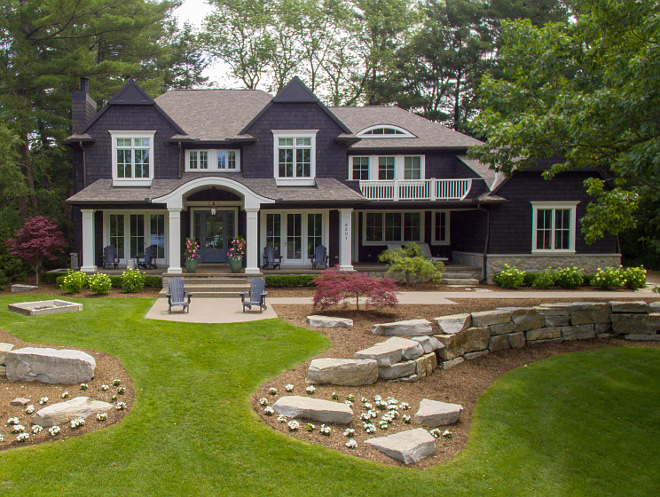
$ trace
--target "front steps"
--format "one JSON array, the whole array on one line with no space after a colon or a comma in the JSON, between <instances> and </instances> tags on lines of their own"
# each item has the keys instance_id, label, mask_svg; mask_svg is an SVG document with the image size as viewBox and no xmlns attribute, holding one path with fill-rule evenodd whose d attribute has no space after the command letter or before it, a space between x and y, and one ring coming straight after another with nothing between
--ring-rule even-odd
<instances>
[{"instance_id":1,"label":"front steps","mask_svg":"<svg viewBox=\"0 0 660 497\"><path fill-rule=\"evenodd\" d=\"M185 290L193 293L193 298L239 298L238 292L249 291L251 279L261 275L256 275L240 273L219 273L201 273L173 275L163 274L163 287L159 295L160 298L166 298L166 294L168 290L169 282L172 278L176 277L183 280Z\"/></svg>"},{"instance_id":2,"label":"front steps","mask_svg":"<svg viewBox=\"0 0 660 497\"><path fill-rule=\"evenodd\" d=\"M446 270L443 274L441 282L443 284L455 286L477 286L482 276L481 268L468 266L456 266L452 265L446 267Z\"/></svg>"}]
</instances>

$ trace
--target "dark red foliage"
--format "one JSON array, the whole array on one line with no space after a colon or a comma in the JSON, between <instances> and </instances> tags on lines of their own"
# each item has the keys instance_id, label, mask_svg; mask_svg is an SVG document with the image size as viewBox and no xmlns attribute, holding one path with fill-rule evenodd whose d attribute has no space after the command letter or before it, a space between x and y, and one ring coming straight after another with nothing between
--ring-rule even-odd
<instances>
[{"instance_id":1,"label":"dark red foliage","mask_svg":"<svg viewBox=\"0 0 660 497\"><path fill-rule=\"evenodd\" d=\"M14 234L15 238L6 240L6 244L9 252L29 264L36 273L38 283L38 273L46 259L54 260L58 257L56 255L67 245L62 233L58 228L55 220L44 216L35 216L26 220L22 228L16 230Z\"/></svg>"},{"instance_id":2,"label":"dark red foliage","mask_svg":"<svg viewBox=\"0 0 660 497\"><path fill-rule=\"evenodd\" d=\"M366 306L370 308L395 307L398 303L395 293L398 289L396 283L391 278L373 279L362 273L341 271L337 268L328 268L313 280L317 288L313 300L314 307L319 307L323 310L341 303L346 306L349 300L355 298L358 311L359 309L359 297L366 298Z\"/></svg>"}]
</instances>

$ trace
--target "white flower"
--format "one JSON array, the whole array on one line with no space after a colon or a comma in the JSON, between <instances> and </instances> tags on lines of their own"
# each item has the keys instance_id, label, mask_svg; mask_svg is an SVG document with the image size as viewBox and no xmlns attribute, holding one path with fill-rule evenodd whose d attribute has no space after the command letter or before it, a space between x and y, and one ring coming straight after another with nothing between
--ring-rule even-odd
<instances>
[{"instance_id":1,"label":"white flower","mask_svg":"<svg viewBox=\"0 0 660 497\"><path fill-rule=\"evenodd\" d=\"M80 390L86 390L88 389L88 385L85 383L81 383L80 386Z\"/></svg>"},{"instance_id":2,"label":"white flower","mask_svg":"<svg viewBox=\"0 0 660 497\"><path fill-rule=\"evenodd\" d=\"M288 392L292 392L294 389L294 385L292 384L288 384L285 386L285 390Z\"/></svg>"},{"instance_id":3,"label":"white flower","mask_svg":"<svg viewBox=\"0 0 660 497\"><path fill-rule=\"evenodd\" d=\"M349 439L345 444L346 447L350 449L354 449L357 447L357 443L356 440L353 439Z\"/></svg>"},{"instance_id":4,"label":"white flower","mask_svg":"<svg viewBox=\"0 0 660 497\"><path fill-rule=\"evenodd\" d=\"M411 420L412 420L410 415L405 415L405 413L402 417L404 423L407 424L411 424Z\"/></svg>"},{"instance_id":5,"label":"white flower","mask_svg":"<svg viewBox=\"0 0 660 497\"><path fill-rule=\"evenodd\" d=\"M77 418L70 421L70 425L72 429L76 429L81 426L84 426L85 424L85 419L83 418Z\"/></svg>"},{"instance_id":6,"label":"white flower","mask_svg":"<svg viewBox=\"0 0 660 497\"><path fill-rule=\"evenodd\" d=\"M43 427L39 425L34 425L32 428L32 433L36 435L36 434L40 433L43 429Z\"/></svg>"},{"instance_id":7,"label":"white flower","mask_svg":"<svg viewBox=\"0 0 660 497\"><path fill-rule=\"evenodd\" d=\"M349 400L346 400L344 401L345 405L346 405L350 407L353 406L353 402Z\"/></svg>"},{"instance_id":8,"label":"white flower","mask_svg":"<svg viewBox=\"0 0 660 497\"><path fill-rule=\"evenodd\" d=\"M62 393L61 396L62 399L65 399L69 397L69 395L68 391L66 391Z\"/></svg>"},{"instance_id":9,"label":"white flower","mask_svg":"<svg viewBox=\"0 0 660 497\"><path fill-rule=\"evenodd\" d=\"M277 420L282 423L286 422L287 421L287 417L283 415L279 415L281 416L278 416Z\"/></svg>"},{"instance_id":10,"label":"white flower","mask_svg":"<svg viewBox=\"0 0 660 497\"><path fill-rule=\"evenodd\" d=\"M30 435L27 433L22 433L17 436L16 441L20 443L24 442L30 438Z\"/></svg>"},{"instance_id":11,"label":"white flower","mask_svg":"<svg viewBox=\"0 0 660 497\"><path fill-rule=\"evenodd\" d=\"M16 417L12 417L8 419L7 424L8 425L10 426L19 424L20 422L18 418Z\"/></svg>"},{"instance_id":12,"label":"white flower","mask_svg":"<svg viewBox=\"0 0 660 497\"><path fill-rule=\"evenodd\" d=\"M126 408L126 404L123 402L118 402L116 405L116 409L119 410L124 410Z\"/></svg>"},{"instance_id":13,"label":"white flower","mask_svg":"<svg viewBox=\"0 0 660 497\"><path fill-rule=\"evenodd\" d=\"M118 388L117 392L119 395L123 395L124 394L126 389L123 386Z\"/></svg>"},{"instance_id":14,"label":"white flower","mask_svg":"<svg viewBox=\"0 0 660 497\"><path fill-rule=\"evenodd\" d=\"M373 405L371 403L367 402L365 402L363 406L365 409L369 410L373 409Z\"/></svg>"},{"instance_id":15,"label":"white flower","mask_svg":"<svg viewBox=\"0 0 660 497\"><path fill-rule=\"evenodd\" d=\"M113 381L113 385L115 386L119 386L121 384L121 380L119 379L114 379Z\"/></svg>"},{"instance_id":16,"label":"white flower","mask_svg":"<svg viewBox=\"0 0 660 497\"><path fill-rule=\"evenodd\" d=\"M374 410L370 410L366 413L369 415L369 418L376 418L378 415L376 411Z\"/></svg>"},{"instance_id":17,"label":"white flower","mask_svg":"<svg viewBox=\"0 0 660 497\"><path fill-rule=\"evenodd\" d=\"M0 442L4 442L4 438L2 434L0 434Z\"/></svg>"},{"instance_id":18,"label":"white flower","mask_svg":"<svg viewBox=\"0 0 660 497\"><path fill-rule=\"evenodd\" d=\"M330 427L325 425L326 424L322 424L320 428L320 433L325 436L330 436L331 432L332 431Z\"/></svg>"},{"instance_id":19,"label":"white flower","mask_svg":"<svg viewBox=\"0 0 660 497\"><path fill-rule=\"evenodd\" d=\"M387 407L387 403L381 400L376 400L375 403L376 407L382 410L385 410Z\"/></svg>"},{"instance_id":20,"label":"white flower","mask_svg":"<svg viewBox=\"0 0 660 497\"><path fill-rule=\"evenodd\" d=\"M47 404L49 400L48 397L43 397L39 400L39 404L42 405Z\"/></svg>"},{"instance_id":21,"label":"white flower","mask_svg":"<svg viewBox=\"0 0 660 497\"><path fill-rule=\"evenodd\" d=\"M393 416L392 418L391 413L388 413L381 416L381 422L388 423L392 421L393 420Z\"/></svg>"},{"instance_id":22,"label":"white flower","mask_svg":"<svg viewBox=\"0 0 660 497\"><path fill-rule=\"evenodd\" d=\"M268 404L268 400L265 398L260 398L259 401L258 401L261 406L267 406Z\"/></svg>"},{"instance_id":23,"label":"white flower","mask_svg":"<svg viewBox=\"0 0 660 497\"><path fill-rule=\"evenodd\" d=\"M399 418L399 414L397 410L390 410L388 414L392 420L398 419Z\"/></svg>"},{"instance_id":24,"label":"white flower","mask_svg":"<svg viewBox=\"0 0 660 497\"><path fill-rule=\"evenodd\" d=\"M371 434L376 432L376 426L370 423L367 423L363 425L366 433Z\"/></svg>"},{"instance_id":25,"label":"white flower","mask_svg":"<svg viewBox=\"0 0 660 497\"><path fill-rule=\"evenodd\" d=\"M105 384L104 383L101 387L101 390L104 391L108 391L109 389L109 385Z\"/></svg>"},{"instance_id":26,"label":"white flower","mask_svg":"<svg viewBox=\"0 0 660 497\"><path fill-rule=\"evenodd\" d=\"M366 403L368 402L368 399L367 398L363 396L362 398L361 396L361 402Z\"/></svg>"},{"instance_id":27,"label":"white flower","mask_svg":"<svg viewBox=\"0 0 660 497\"><path fill-rule=\"evenodd\" d=\"M354 437L355 435L355 430L351 428L347 428L343 433L343 436L346 437Z\"/></svg>"},{"instance_id":28,"label":"white flower","mask_svg":"<svg viewBox=\"0 0 660 497\"><path fill-rule=\"evenodd\" d=\"M55 436L60 433L60 427L58 426L53 426L48 429L49 433L51 436Z\"/></svg>"},{"instance_id":29,"label":"white flower","mask_svg":"<svg viewBox=\"0 0 660 497\"><path fill-rule=\"evenodd\" d=\"M104 413L98 413L96 417L97 421L103 421L107 420L107 413L103 412Z\"/></svg>"},{"instance_id":30,"label":"white flower","mask_svg":"<svg viewBox=\"0 0 660 497\"><path fill-rule=\"evenodd\" d=\"M336 392L332 392L331 398L334 400L338 400L339 397L337 393Z\"/></svg>"},{"instance_id":31,"label":"white flower","mask_svg":"<svg viewBox=\"0 0 660 497\"><path fill-rule=\"evenodd\" d=\"M442 436L448 439L451 439L452 437L452 433L447 429L446 428L442 434Z\"/></svg>"},{"instance_id":32,"label":"white flower","mask_svg":"<svg viewBox=\"0 0 660 497\"><path fill-rule=\"evenodd\" d=\"M392 397L388 397L386 402L388 403L386 404L398 404L398 401Z\"/></svg>"},{"instance_id":33,"label":"white flower","mask_svg":"<svg viewBox=\"0 0 660 497\"><path fill-rule=\"evenodd\" d=\"M433 429L428 432L435 438L439 438L442 436L442 432L437 428Z\"/></svg>"},{"instance_id":34,"label":"white flower","mask_svg":"<svg viewBox=\"0 0 660 497\"><path fill-rule=\"evenodd\" d=\"M16 424L12 426L12 433L21 433L25 431L25 427L23 425L19 424Z\"/></svg>"},{"instance_id":35,"label":"white flower","mask_svg":"<svg viewBox=\"0 0 660 497\"><path fill-rule=\"evenodd\" d=\"M287 423L289 424L287 424L290 431L297 431L299 427L300 426L298 422L294 420L291 421Z\"/></svg>"},{"instance_id":36,"label":"white flower","mask_svg":"<svg viewBox=\"0 0 660 497\"><path fill-rule=\"evenodd\" d=\"M273 387L272 386L269 390L269 393L272 395L276 395L277 393L277 389Z\"/></svg>"},{"instance_id":37,"label":"white flower","mask_svg":"<svg viewBox=\"0 0 660 497\"><path fill-rule=\"evenodd\" d=\"M308 385L310 386L306 387L306 392L311 395L312 394L314 394L315 390L316 390L314 386L312 385Z\"/></svg>"},{"instance_id":38,"label":"white flower","mask_svg":"<svg viewBox=\"0 0 660 497\"><path fill-rule=\"evenodd\" d=\"M360 415L360 419L364 421L368 421L371 418L369 414L367 413L361 413Z\"/></svg>"},{"instance_id":39,"label":"white flower","mask_svg":"<svg viewBox=\"0 0 660 497\"><path fill-rule=\"evenodd\" d=\"M375 395L374 398L374 402L378 402L382 400L382 397L379 395Z\"/></svg>"},{"instance_id":40,"label":"white flower","mask_svg":"<svg viewBox=\"0 0 660 497\"><path fill-rule=\"evenodd\" d=\"M307 423L306 427L306 431L311 432L315 429L315 425L311 423Z\"/></svg>"},{"instance_id":41,"label":"white flower","mask_svg":"<svg viewBox=\"0 0 660 497\"><path fill-rule=\"evenodd\" d=\"M408 403L406 402L401 402L399 405L399 409L402 410L406 410L410 409L410 407Z\"/></svg>"},{"instance_id":42,"label":"white flower","mask_svg":"<svg viewBox=\"0 0 660 497\"><path fill-rule=\"evenodd\" d=\"M380 421L378 425L378 427L382 430L387 430L388 428L388 423L385 421Z\"/></svg>"},{"instance_id":43,"label":"white flower","mask_svg":"<svg viewBox=\"0 0 660 497\"><path fill-rule=\"evenodd\" d=\"M29 415L33 414L35 410L35 406L32 404L31 404L27 406L25 412Z\"/></svg>"},{"instance_id":44,"label":"white flower","mask_svg":"<svg viewBox=\"0 0 660 497\"><path fill-rule=\"evenodd\" d=\"M273 408L269 406L266 406L263 411L266 416L270 416L274 415L275 412Z\"/></svg>"},{"instance_id":45,"label":"white flower","mask_svg":"<svg viewBox=\"0 0 660 497\"><path fill-rule=\"evenodd\" d=\"M352 402L354 402L355 401L355 397L351 394L349 394L346 396L346 400Z\"/></svg>"}]
</instances>

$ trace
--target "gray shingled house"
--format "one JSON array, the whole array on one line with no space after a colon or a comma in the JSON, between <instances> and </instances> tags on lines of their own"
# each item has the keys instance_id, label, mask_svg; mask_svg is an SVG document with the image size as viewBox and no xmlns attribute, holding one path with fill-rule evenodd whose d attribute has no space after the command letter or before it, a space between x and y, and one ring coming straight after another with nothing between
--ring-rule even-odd
<instances>
[{"instance_id":1,"label":"gray shingled house","mask_svg":"<svg viewBox=\"0 0 660 497\"><path fill-rule=\"evenodd\" d=\"M282 267L307 268L316 245L327 246L330 264L350 271L355 263L377 262L377 255L389 245L410 242L427 243L433 255L460 264L479 266L488 277L507 263L531 270L577 264L592 272L600 265L618 265L620 258L615 237L607 237L594 245L586 245L577 224L589 201L581 182L590 172L565 173L550 182L541 179L542 167L503 178L465 155L476 140L401 109L388 106L328 108L296 77L274 97L257 90L172 90L154 100L131 80L99 111L90 95L86 78L73 94L73 134L65 141L72 149L74 194L67 201L74 206L75 241L83 271L95 271L102 261L104 247L113 245L122 265L144 253L146 246L157 245L157 261L174 274L182 272L184 239L195 238L201 245L201 264L226 263L229 240L238 234L248 239L245 273L259 273L265 246L271 245L282 258Z\"/></svg>"}]
</instances>

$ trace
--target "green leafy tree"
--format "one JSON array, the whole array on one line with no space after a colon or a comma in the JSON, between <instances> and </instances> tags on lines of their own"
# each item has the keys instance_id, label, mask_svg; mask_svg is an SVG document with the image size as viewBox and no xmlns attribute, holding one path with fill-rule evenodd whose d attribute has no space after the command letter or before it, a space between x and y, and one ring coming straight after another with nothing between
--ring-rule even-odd
<instances>
[{"instance_id":1,"label":"green leafy tree","mask_svg":"<svg viewBox=\"0 0 660 497\"><path fill-rule=\"evenodd\" d=\"M416 243L410 242L400 249L394 250L387 250L379 255L379 261L389 264L388 273L402 273L405 278L406 285L409 285L414 279L418 281L441 281L444 265L441 261L434 262L423 256L419 247Z\"/></svg>"},{"instance_id":2,"label":"green leafy tree","mask_svg":"<svg viewBox=\"0 0 660 497\"><path fill-rule=\"evenodd\" d=\"M617 234L635 224L633 216L638 205L637 196L644 192L660 193L660 99L657 91L660 72L660 3L629 0L577 0L574 4L576 20L566 23L548 24L539 29L528 20L504 24L498 62L502 75L499 79L486 76L481 87L481 97L485 108L472 123L472 130L486 139L486 144L473 148L471 155L507 174L535 164L535 159L557 156L561 157L544 176L549 179L563 171L599 167L616 183L616 188L608 188L592 179L587 183L588 191L596 196L596 203L591 205L582 227L591 242L607 231Z\"/></svg>"}]
</instances>

